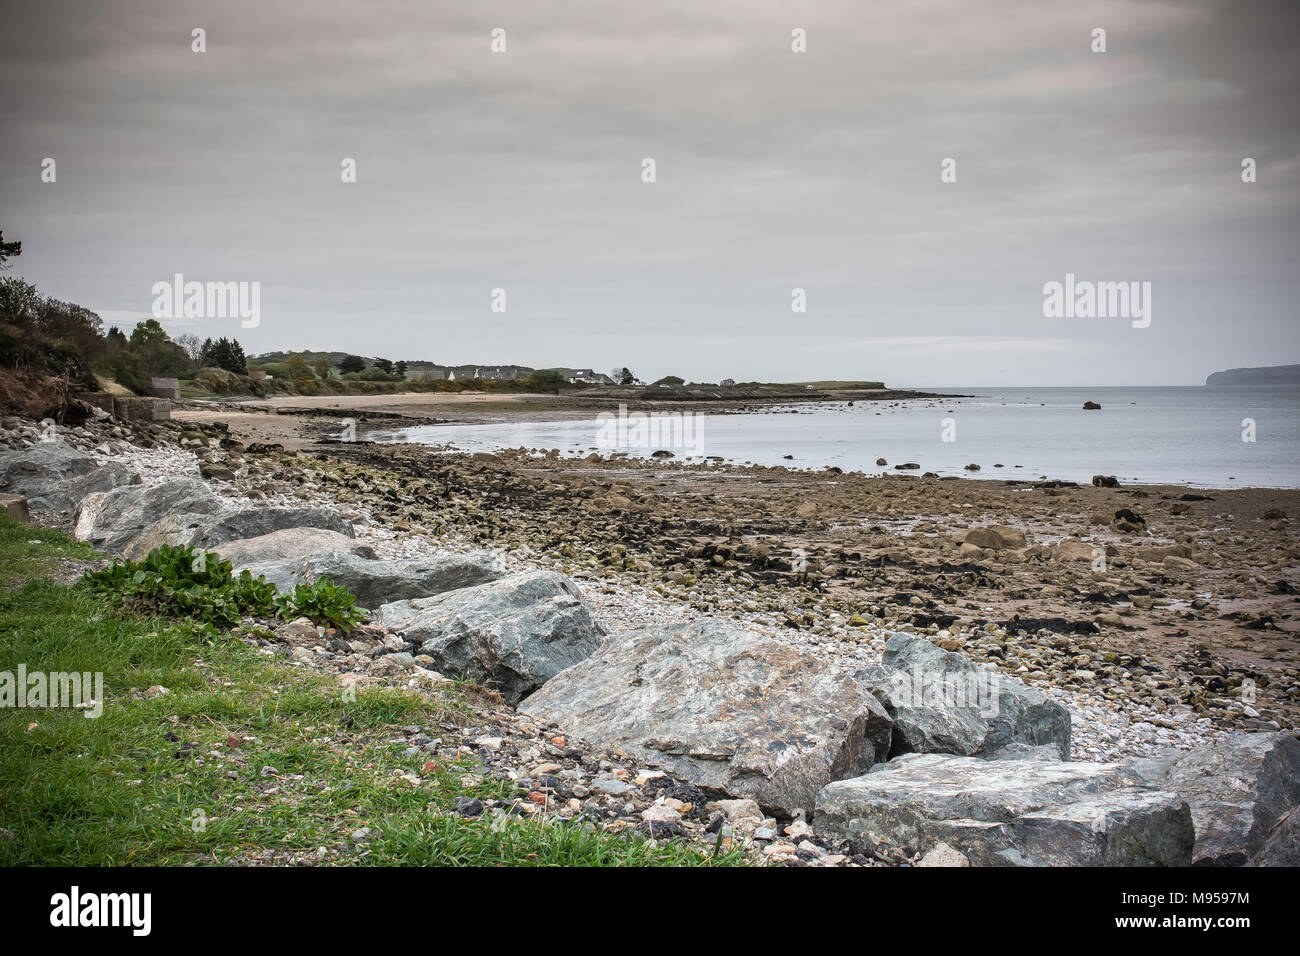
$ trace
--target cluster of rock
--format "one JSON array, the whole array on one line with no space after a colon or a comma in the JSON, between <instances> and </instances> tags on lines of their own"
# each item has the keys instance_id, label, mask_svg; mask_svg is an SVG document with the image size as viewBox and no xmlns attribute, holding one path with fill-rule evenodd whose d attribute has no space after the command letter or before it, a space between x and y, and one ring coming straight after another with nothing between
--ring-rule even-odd
<instances>
[{"instance_id":1,"label":"cluster of rock","mask_svg":"<svg viewBox=\"0 0 1300 956\"><path fill-rule=\"evenodd\" d=\"M707 817L695 816L706 832L744 820L769 860L912 858L918 852L980 865L1155 865L1268 863L1295 858L1295 813L1300 800L1300 743L1287 734L1241 735L1224 749L1103 763L1072 762L1070 714L1041 692L913 634L893 634L878 666L853 671L761 632L716 619L604 633L572 580L551 570L509 574L490 552L382 560L355 539L351 523L329 508L264 506L223 498L196 478L147 484L65 449L38 446L0 459L0 489L22 488L61 508L78 498L74 533L103 550L138 559L159 545L184 544L207 549L284 587L326 575L354 592L373 612L372 644L295 621L281 636L300 639L296 659L377 673L432 673L471 680L497 692L522 718L655 769L654 801L637 812L655 835L669 835L699 807L715 806ZM543 805L558 795L572 813L599 787L538 771ZM962 544L981 549L1024 546L1011 528L973 529ZM623 796L617 774L603 796Z\"/></svg>"},{"instance_id":2,"label":"cluster of rock","mask_svg":"<svg viewBox=\"0 0 1300 956\"><path fill-rule=\"evenodd\" d=\"M1182 751L1161 757L1102 763L1059 761L1044 753L989 760L940 754L908 754L860 777L828 785L818 797L816 823L823 836L895 845L930 847L945 843L976 865L1091 866L1198 865L1202 866L1277 865L1296 856L1294 808L1300 801L1300 743L1291 735L1242 734L1217 751Z\"/></svg>"}]
</instances>

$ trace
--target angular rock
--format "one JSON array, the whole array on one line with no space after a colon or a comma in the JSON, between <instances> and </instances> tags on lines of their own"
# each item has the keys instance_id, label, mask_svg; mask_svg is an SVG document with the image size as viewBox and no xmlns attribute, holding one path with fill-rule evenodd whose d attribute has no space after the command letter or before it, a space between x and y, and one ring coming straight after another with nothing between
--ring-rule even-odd
<instances>
[{"instance_id":1,"label":"angular rock","mask_svg":"<svg viewBox=\"0 0 1300 956\"><path fill-rule=\"evenodd\" d=\"M1178 795L1141 785L1117 764L1030 760L993 761L938 754L907 754L858 777L829 784L817 797L815 824L819 837L869 841L873 844L925 851L942 843L965 855L974 866L1178 866L1190 863L1194 834L1190 808Z\"/></svg>"},{"instance_id":2,"label":"angular rock","mask_svg":"<svg viewBox=\"0 0 1300 956\"><path fill-rule=\"evenodd\" d=\"M1280 817L1267 834L1261 847L1248 862L1251 867L1300 867L1300 807L1296 807Z\"/></svg>"},{"instance_id":3,"label":"angular rock","mask_svg":"<svg viewBox=\"0 0 1300 956\"><path fill-rule=\"evenodd\" d=\"M897 632L888 639L880 667L858 672L855 676L881 702L894 720L891 754L913 752L988 756L1010 745L1052 745L1061 759L1069 759L1071 724L1068 711L1036 689L981 668L957 652L943 650L922 637Z\"/></svg>"},{"instance_id":4,"label":"angular rock","mask_svg":"<svg viewBox=\"0 0 1300 956\"><path fill-rule=\"evenodd\" d=\"M161 518L135 535L121 551L130 560L141 560L157 547L183 545L207 549L229 541L256 537L283 530L303 528L324 529L348 537L354 533L351 524L331 509L316 507L255 507L223 506L220 510L207 514L172 514Z\"/></svg>"},{"instance_id":5,"label":"angular rock","mask_svg":"<svg viewBox=\"0 0 1300 956\"><path fill-rule=\"evenodd\" d=\"M1146 784L1177 793L1188 801L1197 830L1193 862L1199 866L1240 866L1261 850L1268 835L1279 819L1300 802L1300 741L1288 734L1280 733L1233 734L1225 744L1190 751L1171 749L1155 757L1132 758L1124 762L1125 769Z\"/></svg>"},{"instance_id":6,"label":"angular rock","mask_svg":"<svg viewBox=\"0 0 1300 956\"><path fill-rule=\"evenodd\" d=\"M27 497L29 509L52 511L63 514L73 513L86 496L141 482L140 476L116 461L101 466L91 457L63 442L38 442L29 449L0 453L0 492Z\"/></svg>"},{"instance_id":7,"label":"angular rock","mask_svg":"<svg viewBox=\"0 0 1300 956\"><path fill-rule=\"evenodd\" d=\"M29 495L48 485L90 473L98 467L94 459L62 441L41 441L27 449L0 453L0 489L13 493Z\"/></svg>"},{"instance_id":8,"label":"angular rock","mask_svg":"<svg viewBox=\"0 0 1300 956\"><path fill-rule=\"evenodd\" d=\"M121 553L132 540L164 516L187 514L214 514L223 508L222 502L203 481L195 479L180 479L156 485L123 487L104 493L90 495L82 503L76 517L75 536L104 551Z\"/></svg>"},{"instance_id":9,"label":"angular rock","mask_svg":"<svg viewBox=\"0 0 1300 956\"><path fill-rule=\"evenodd\" d=\"M989 727L987 718L981 715L981 706L958 706L958 685L953 681L937 687L933 678L926 678L919 692L913 689L917 683L910 674L887 667L875 667L855 673L854 677L882 704L893 720L890 754L894 755L912 752L970 755L982 750ZM949 694L946 686L952 686L953 693Z\"/></svg>"},{"instance_id":10,"label":"angular rock","mask_svg":"<svg viewBox=\"0 0 1300 956\"><path fill-rule=\"evenodd\" d=\"M237 571L257 565L271 565L329 552L347 552L363 558L378 559L374 549L340 532L314 528L293 528L276 531L255 537L224 542L213 548L224 560L229 560Z\"/></svg>"},{"instance_id":11,"label":"angular rock","mask_svg":"<svg viewBox=\"0 0 1300 956\"><path fill-rule=\"evenodd\" d=\"M707 619L684 628L652 627L613 636L586 660L559 674L521 705L519 710L557 725L596 744L621 749L713 794L754 800L764 808L787 816L796 808L810 806L820 788L832 780L859 774L889 753L891 718L852 678L827 667L824 661L789 645L719 621Z\"/></svg>"},{"instance_id":12,"label":"angular rock","mask_svg":"<svg viewBox=\"0 0 1300 956\"><path fill-rule=\"evenodd\" d=\"M467 678L496 690L512 704L588 656L601 645L605 632L593 619L573 581L558 572L538 570L434 596L385 604L377 608L377 618L385 627L420 643L420 653L433 657L438 672Z\"/></svg>"},{"instance_id":13,"label":"angular rock","mask_svg":"<svg viewBox=\"0 0 1300 956\"><path fill-rule=\"evenodd\" d=\"M327 577L337 585L345 587L356 597L359 606L367 608L418 598L428 597L497 580L505 576L494 554L483 551L466 554L447 553L426 558L375 560L348 551L332 550L317 553L295 559L275 562L255 562L244 565L255 575L261 575L284 591L300 583L310 584L321 577Z\"/></svg>"}]
</instances>

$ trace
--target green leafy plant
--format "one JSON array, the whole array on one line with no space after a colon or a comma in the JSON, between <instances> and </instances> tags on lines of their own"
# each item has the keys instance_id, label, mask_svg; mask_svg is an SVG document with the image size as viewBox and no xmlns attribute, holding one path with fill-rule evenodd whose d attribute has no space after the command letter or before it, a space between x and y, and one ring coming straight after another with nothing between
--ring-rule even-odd
<instances>
[{"instance_id":1,"label":"green leafy plant","mask_svg":"<svg viewBox=\"0 0 1300 956\"><path fill-rule=\"evenodd\" d=\"M184 546L167 546L154 549L143 561L118 561L104 570L86 573L82 582L95 592L111 594L130 607L143 612L191 619L199 623L223 627L235 626L246 615L271 613L275 594L274 586L244 571L237 577L232 574L232 565L215 554Z\"/></svg>"},{"instance_id":2,"label":"green leafy plant","mask_svg":"<svg viewBox=\"0 0 1300 956\"><path fill-rule=\"evenodd\" d=\"M246 616L309 617L314 623L331 625L348 632L365 614L354 607L355 599L348 591L323 578L311 586L299 585L291 594L279 595L275 586L245 570L235 576L231 564L214 553L197 550L188 546L163 546L155 549L142 561L118 561L101 571L89 572L81 580L90 589L113 596L130 607L143 612L190 619L199 623L228 628L236 625Z\"/></svg>"},{"instance_id":3,"label":"green leafy plant","mask_svg":"<svg viewBox=\"0 0 1300 956\"><path fill-rule=\"evenodd\" d=\"M322 577L310 585L299 584L290 592L278 595L275 599L275 611L286 620L304 616L316 624L334 627L346 633L364 618L366 612L354 606L356 598L344 588L336 585L328 578Z\"/></svg>"}]
</instances>

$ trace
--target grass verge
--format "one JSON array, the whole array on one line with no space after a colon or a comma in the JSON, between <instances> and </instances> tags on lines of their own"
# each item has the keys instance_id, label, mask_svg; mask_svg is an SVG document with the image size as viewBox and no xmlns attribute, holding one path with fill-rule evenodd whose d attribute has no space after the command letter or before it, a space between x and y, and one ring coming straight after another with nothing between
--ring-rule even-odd
<instances>
[{"instance_id":1,"label":"grass verge","mask_svg":"<svg viewBox=\"0 0 1300 956\"><path fill-rule=\"evenodd\" d=\"M187 622L126 613L106 598L60 582L96 554L63 533L21 525L0 515L0 671L103 673L103 715L93 719L74 709L0 707L0 865L153 865L314 863L318 865L735 865L742 861L736 851L714 858L690 847L592 831L579 824L518 819L463 819L451 810L457 797L510 798L510 784L478 773L471 757L454 766L425 767L431 753L412 749L399 728L419 724L431 736L454 737L459 718L470 718L470 706L453 689L435 697L394 689L361 690L349 701L329 675L270 656L233 635Z\"/></svg>"}]
</instances>

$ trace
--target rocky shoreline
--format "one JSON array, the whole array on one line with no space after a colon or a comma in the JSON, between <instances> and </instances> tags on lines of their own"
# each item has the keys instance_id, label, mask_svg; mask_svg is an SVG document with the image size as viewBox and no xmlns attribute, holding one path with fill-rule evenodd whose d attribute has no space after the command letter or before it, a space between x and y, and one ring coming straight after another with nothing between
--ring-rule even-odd
<instances>
[{"instance_id":1,"label":"rocky shoreline","mask_svg":"<svg viewBox=\"0 0 1300 956\"><path fill-rule=\"evenodd\" d=\"M447 456L410 446L326 445L303 454L256 447L219 422L132 425L103 421L59 432L60 442L87 455L96 469L65 478L64 499L34 497L37 521L71 527L90 540L107 524L88 503L120 517L145 489L189 488L116 549L189 539L202 546L247 548L240 564L288 576L324 573L308 552L278 553L260 539L306 526L353 542L330 549L330 572L380 600L371 623L350 639L306 625L250 626L244 636L269 652L358 681L434 687L452 675L487 684L480 725L456 728L456 747L417 727L410 743L445 758L466 747L520 787L520 800L474 811L557 815L661 837L748 842L757 858L797 865L899 864L955 853L974 862L1186 862L1205 831L1204 801L1169 799L1168 772L1106 771L1109 789L1097 790L1084 768L1140 760L1177 762L1170 754L1243 754L1234 772L1249 777L1271 760L1295 774L1295 753L1285 743L1260 750L1260 740L1290 740L1300 702L1294 618L1298 557L1290 513L1298 495L1245 489L1194 496L1184 489L1030 486L613 461L562 459L554 453ZM920 756L972 761L945 765L950 779L1005 761L1004 773L1067 775L1078 792L1064 804L1033 795L1036 826L1001 820L996 839L978 841L929 819L956 811L917 804L904 778ZM989 675L1013 712L1044 714L999 736L972 710L915 706L880 683L894 663L918 653L950 682ZM635 694L599 699L615 675L658 661L682 693L673 727L651 740L636 732ZM1095 812L1116 837L1145 834L1133 860L1080 849L1059 826ZM798 760L710 756L719 725L780 750L801 739ZM795 702L762 698L767 688L796 688L804 725L764 731L747 722ZM723 696L694 682L703 648L714 648L714 661L746 661ZM6 418L0 438L20 455L42 454L35 423ZM886 832L862 820L897 813L902 800L910 828ZM876 781L848 801L826 784L846 778ZM753 706L703 714L738 695ZM203 519L157 524L176 513L203 515ZM894 764L898 790L881 787Z\"/></svg>"}]
</instances>

